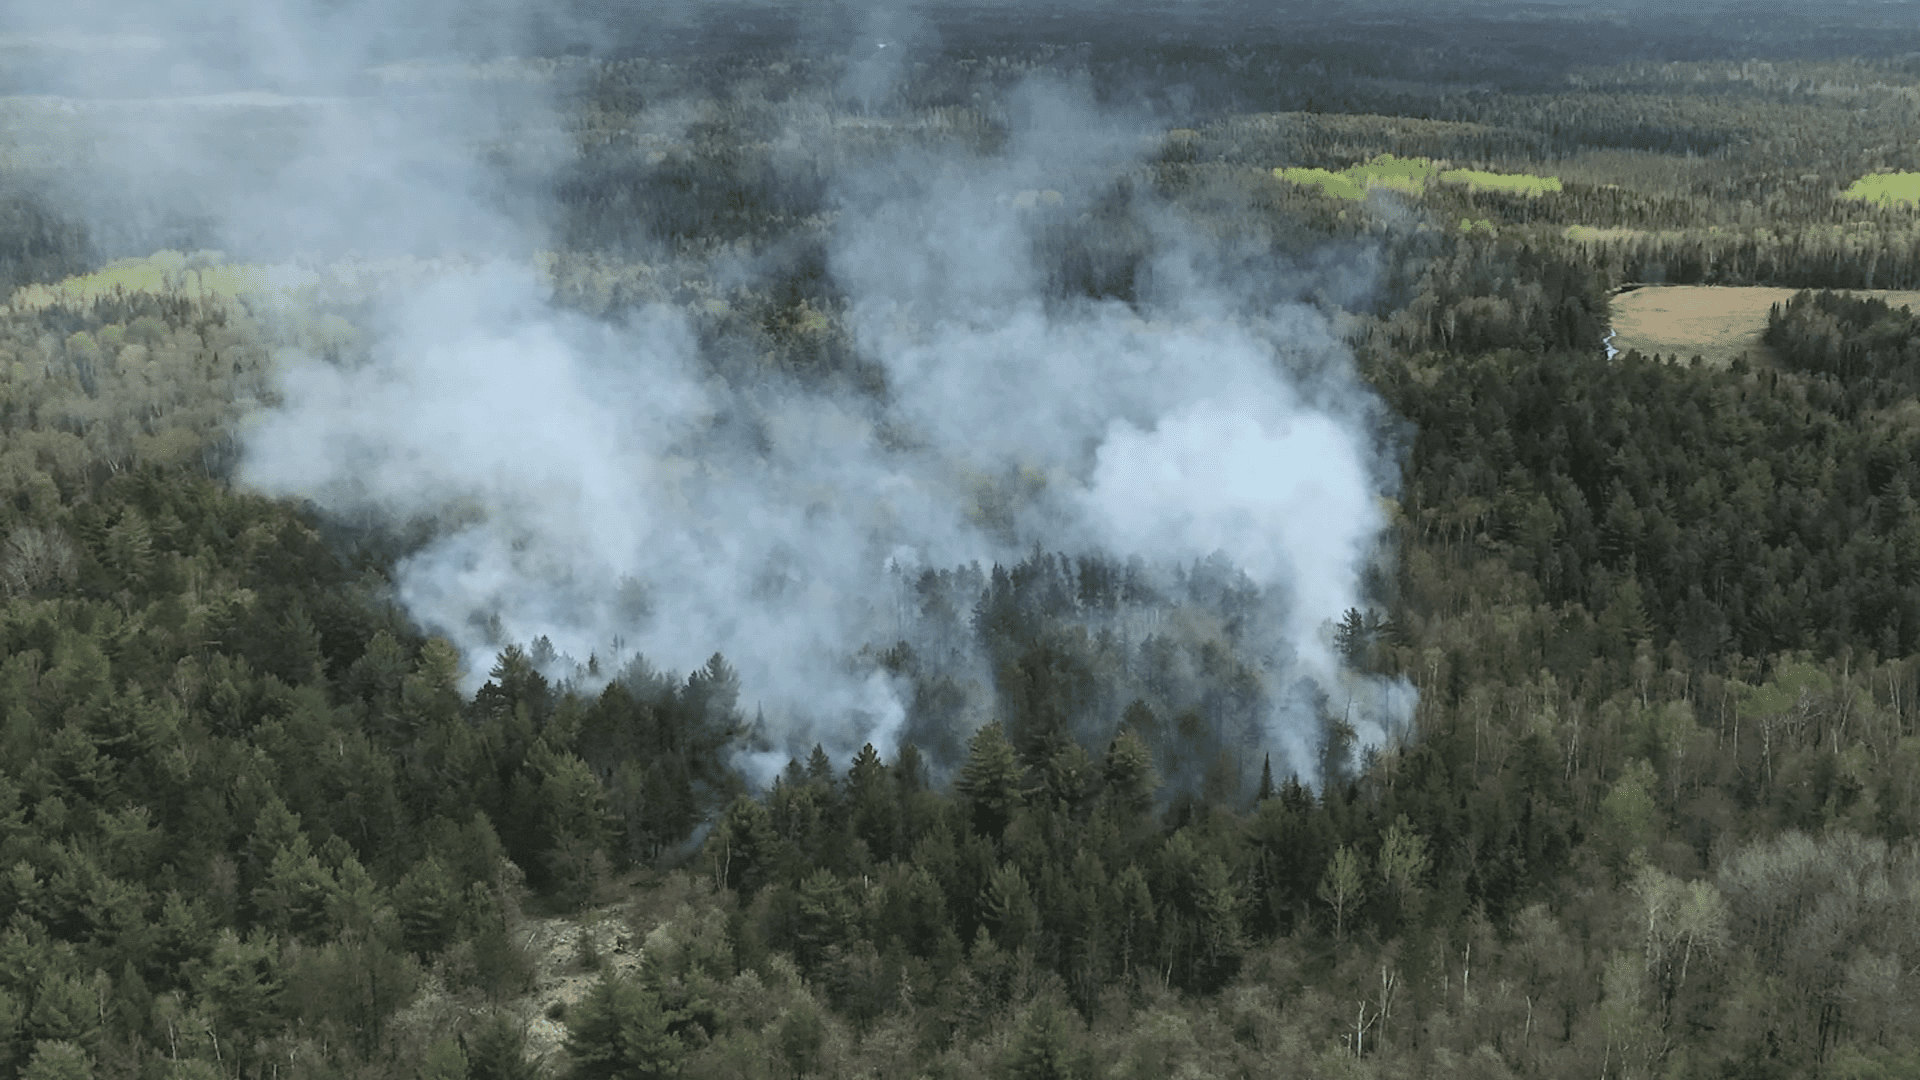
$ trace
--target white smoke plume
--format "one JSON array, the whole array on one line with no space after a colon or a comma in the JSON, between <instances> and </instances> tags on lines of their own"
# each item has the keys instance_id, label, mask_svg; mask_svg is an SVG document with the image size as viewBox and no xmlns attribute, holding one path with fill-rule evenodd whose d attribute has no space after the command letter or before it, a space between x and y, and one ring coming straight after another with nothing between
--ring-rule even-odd
<instances>
[{"instance_id":1,"label":"white smoke plume","mask_svg":"<svg viewBox=\"0 0 1920 1080\"><path fill-rule=\"evenodd\" d=\"M937 461L992 475L1018 469L1044 477L1044 488L1024 504L996 550L1098 551L1167 568L1223 554L1268 597L1278 622L1265 639L1273 697L1288 698L1288 684L1304 678L1333 700L1358 701L1358 744L1377 745L1411 708L1412 691L1342 674L1326 623L1350 608L1363 607L1359 576L1382 527L1379 472L1365 414L1371 399L1352 376L1344 347L1325 315L1311 306L1260 295L1288 295L1287 282L1268 277L1229 282L1206 270L1174 219L1161 220L1154 293L1146 313L1120 301L1049 301L1026 235L1035 217L1079 215L1154 134L1137 119L1101 111L1071 83L1035 82L1015 95L1011 145L994 161L906 163L874 186L891 189L847 216L834 268L851 291L863 342L887 364L892 414L933 448ZM1317 719L1283 699L1262 740L1303 776L1316 775Z\"/></svg>"},{"instance_id":2,"label":"white smoke plume","mask_svg":"<svg viewBox=\"0 0 1920 1080\"><path fill-rule=\"evenodd\" d=\"M652 307L613 325L556 311L528 255L544 243L537 214L472 161L507 128L524 144L556 120L536 87L474 101L369 73L394 59L368 44L370 23L323 22L314 10L264 3L232 8L228 30L304 92L325 101L277 165L252 162L218 199L226 234L241 251L460 256L451 268L387 290L364 361L285 357L278 401L248 423L240 482L357 520L435 521L434 538L397 568L397 597L417 621L458 644L476 682L502 645L547 638L562 655L609 670L632 654L683 672L723 652L765 714L769 751L745 763L762 777L816 739L840 759L868 740L890 756L906 722L905 688L863 652L911 635L902 584L918 569L1017 561L1035 549L1139 559L1163 572L1224 555L1261 592L1268 624L1256 637L1272 705L1259 740L1302 776L1314 776L1320 718L1300 688L1359 706L1359 744L1376 743L1411 710L1412 693L1342 671L1328 624L1362 602L1360 578L1381 530L1382 470L1367 423L1371 404L1328 317L1275 275L1229 278L1188 240L1178 214L1140 195L1158 253L1141 304L1051 296L1035 243L1043 229L1082 220L1151 149L1158 135L1147 119L1101 108L1076 84L1032 81L1006 103L1007 144L993 154L911 151L840 183L830 263L858 344L886 373L879 395L720 382L682 312ZM879 109L900 69L877 47L910 30L870 19L841 93ZM176 131L147 139L159 160L205 151ZM983 513L982 486L1014 490ZM414 31L438 16L420 8Z\"/></svg>"}]
</instances>

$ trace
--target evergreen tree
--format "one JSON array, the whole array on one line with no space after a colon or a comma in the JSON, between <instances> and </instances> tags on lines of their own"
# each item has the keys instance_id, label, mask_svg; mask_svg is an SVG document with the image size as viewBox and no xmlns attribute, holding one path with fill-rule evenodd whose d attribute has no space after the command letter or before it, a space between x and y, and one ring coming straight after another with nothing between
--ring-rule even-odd
<instances>
[{"instance_id":1,"label":"evergreen tree","mask_svg":"<svg viewBox=\"0 0 1920 1080\"><path fill-rule=\"evenodd\" d=\"M1042 998L1031 1006L1001 1060L998 1075L1008 1080L1088 1080L1095 1075L1093 1056L1071 1010L1063 1009L1050 998Z\"/></svg>"},{"instance_id":2,"label":"evergreen tree","mask_svg":"<svg viewBox=\"0 0 1920 1080\"><path fill-rule=\"evenodd\" d=\"M993 872L981 902L982 915L993 931L996 943L1009 954L1032 944L1031 940L1040 925L1040 917L1027 882L1019 868L1011 864L1004 864Z\"/></svg>"},{"instance_id":3,"label":"evergreen tree","mask_svg":"<svg viewBox=\"0 0 1920 1080\"><path fill-rule=\"evenodd\" d=\"M458 929L461 915L460 891L456 882L438 858L431 854L395 885L393 894L405 947L416 956L426 959L437 953L449 943Z\"/></svg>"},{"instance_id":4,"label":"evergreen tree","mask_svg":"<svg viewBox=\"0 0 1920 1080\"><path fill-rule=\"evenodd\" d=\"M766 885L775 880L782 870L782 853L789 849L775 832L771 815L765 804L747 795L735 797L706 846L716 864L716 873L723 885L736 891L744 902L748 902Z\"/></svg>"},{"instance_id":5,"label":"evergreen tree","mask_svg":"<svg viewBox=\"0 0 1920 1080\"><path fill-rule=\"evenodd\" d=\"M1102 779L1106 799L1124 819L1140 818L1151 810L1159 781L1150 749L1131 726L1126 726L1110 744L1102 766Z\"/></svg>"},{"instance_id":6,"label":"evergreen tree","mask_svg":"<svg viewBox=\"0 0 1920 1080\"><path fill-rule=\"evenodd\" d=\"M678 1075L686 1048L670 1029L678 1016L664 1008L656 995L636 982L608 973L569 1012L567 1050L572 1063L572 1076L581 1080L655 1080Z\"/></svg>"},{"instance_id":7,"label":"evergreen tree","mask_svg":"<svg viewBox=\"0 0 1920 1080\"><path fill-rule=\"evenodd\" d=\"M1022 801L1021 772L1013 747L998 724L988 723L969 740L967 758L955 786L967 809L968 821L976 834L989 839L999 839Z\"/></svg>"},{"instance_id":8,"label":"evergreen tree","mask_svg":"<svg viewBox=\"0 0 1920 1080\"><path fill-rule=\"evenodd\" d=\"M489 1014L472 1033L462 1040L467 1067L467 1076L472 1080L536 1080L540 1069L526 1057L526 1041L523 1027L505 1012L496 1011Z\"/></svg>"},{"instance_id":9,"label":"evergreen tree","mask_svg":"<svg viewBox=\"0 0 1920 1080\"><path fill-rule=\"evenodd\" d=\"M82 1047L70 1041L43 1040L36 1043L31 1058L19 1074L20 1080L92 1080L95 1074L93 1061Z\"/></svg>"},{"instance_id":10,"label":"evergreen tree","mask_svg":"<svg viewBox=\"0 0 1920 1080\"><path fill-rule=\"evenodd\" d=\"M871 743L863 746L847 773L845 787L848 812L855 835L864 842L872 859L883 862L893 857L899 825L893 782Z\"/></svg>"}]
</instances>

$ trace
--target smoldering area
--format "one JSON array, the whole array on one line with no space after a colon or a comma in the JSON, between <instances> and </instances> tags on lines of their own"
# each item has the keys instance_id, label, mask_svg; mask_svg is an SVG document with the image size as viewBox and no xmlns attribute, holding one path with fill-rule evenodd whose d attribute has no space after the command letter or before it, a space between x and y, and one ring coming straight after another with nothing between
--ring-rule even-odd
<instances>
[{"instance_id":1,"label":"smoldering area","mask_svg":"<svg viewBox=\"0 0 1920 1080\"><path fill-rule=\"evenodd\" d=\"M86 156L99 180L71 208L115 244L192 237L253 264L297 264L306 286L283 294L288 323L342 316L356 331L323 350L290 335L274 392L245 424L236 480L357 527L407 530L417 539L394 571L394 597L423 628L455 642L477 687L503 647L529 647L550 675L586 690L627 670L691 671L719 652L737 669L755 731L740 764L760 781L817 742L838 760L869 741L889 756L908 739L950 768L974 727L997 718L1026 738L1104 743L1121 723L1155 727L1170 781L1197 787L1229 761L1243 785L1262 757L1311 779L1406 730L1412 689L1349 669L1335 640L1342 613L1369 607L1362 578L1391 557L1380 545L1397 467L1378 404L1351 371L1339 309L1366 304L1373 270L1365 251L1317 251L1268 234L1202 235L1153 185L1148 167L1170 145L1165 100L1100 93L1084 71L983 72L954 106L913 103L938 31L897 26L899 63L846 43L826 64L759 58L718 77L663 60L623 83L593 58L518 61L405 57L367 8L317 31L312 10L267 7L235 29L240 43L168 67L174 90L163 103L77 105L69 132L110 133L141 165Z\"/></svg>"}]
</instances>

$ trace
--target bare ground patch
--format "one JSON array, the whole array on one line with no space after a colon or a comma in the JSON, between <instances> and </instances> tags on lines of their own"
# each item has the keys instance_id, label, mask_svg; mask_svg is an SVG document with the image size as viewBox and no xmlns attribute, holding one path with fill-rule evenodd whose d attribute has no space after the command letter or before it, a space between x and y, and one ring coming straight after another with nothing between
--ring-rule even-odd
<instances>
[{"instance_id":1,"label":"bare ground patch","mask_svg":"<svg viewBox=\"0 0 1920 1080\"><path fill-rule=\"evenodd\" d=\"M640 969L648 935L689 917L689 904L710 894L705 884L684 873L671 873L656 878L632 874L601 896L602 901L624 892L626 896L566 916L536 917L516 914L508 920L517 944L531 967L529 987L519 997L490 1004L472 991L449 991L439 971L428 971L414 1000L398 1013L395 1021L423 1046L437 1038L471 1028L478 1018L501 1011L523 1031L525 1056L551 1076L566 1072L567 1015L607 973L631 977Z\"/></svg>"},{"instance_id":2,"label":"bare ground patch","mask_svg":"<svg viewBox=\"0 0 1920 1080\"><path fill-rule=\"evenodd\" d=\"M1633 348L1646 355L1677 355L1683 362L1698 354L1709 364L1725 365L1744 355L1753 364L1771 364L1774 358L1762 341L1770 307L1794 295L1796 288L1717 286L1645 286L1616 294L1611 301L1613 346L1623 352ZM1882 297L1894 306L1920 305L1920 292L1885 290L1850 290L1858 294Z\"/></svg>"}]
</instances>

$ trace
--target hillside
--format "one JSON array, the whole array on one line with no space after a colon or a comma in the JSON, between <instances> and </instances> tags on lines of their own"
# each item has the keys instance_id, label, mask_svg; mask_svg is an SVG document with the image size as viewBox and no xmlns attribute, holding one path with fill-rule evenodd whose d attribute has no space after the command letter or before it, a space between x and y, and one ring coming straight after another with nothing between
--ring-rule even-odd
<instances>
[{"instance_id":1,"label":"hillside","mask_svg":"<svg viewBox=\"0 0 1920 1080\"><path fill-rule=\"evenodd\" d=\"M402 40L340 29L322 58L297 33L177 54L146 39L21 44L0 188L0 1077L1165 1077L1882 1077L1920 1069L1920 434L1919 209L1847 195L1855 180L1918 168L1920 71L1865 14L1830 56L1688 22L1667 53L1572 69L1558 59L1577 12L1496 19L1501 54L1410 31L1383 53L1362 24L1331 19L1298 44L989 45L904 24L856 51L765 46L787 11L752 27L671 26L655 52L394 58ZM65 108L85 78L165 80L177 93ZM214 76L283 89L227 94Z\"/></svg>"}]
</instances>

